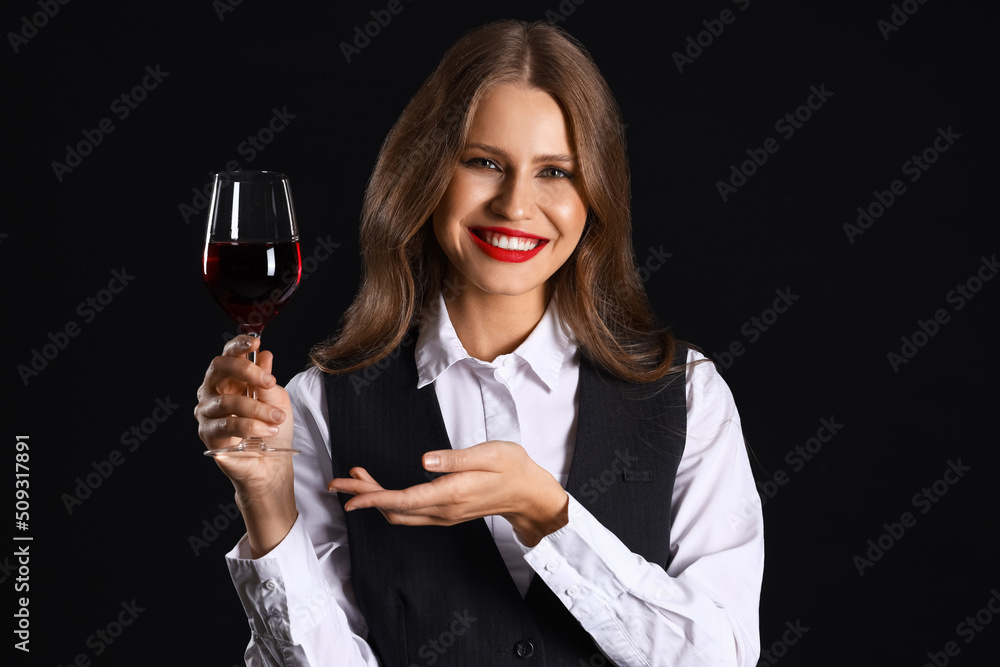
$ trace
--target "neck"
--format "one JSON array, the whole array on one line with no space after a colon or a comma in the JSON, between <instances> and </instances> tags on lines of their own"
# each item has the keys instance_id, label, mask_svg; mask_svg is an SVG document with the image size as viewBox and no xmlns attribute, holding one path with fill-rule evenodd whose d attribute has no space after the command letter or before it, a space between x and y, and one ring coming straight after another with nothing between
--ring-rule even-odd
<instances>
[{"instance_id":1,"label":"neck","mask_svg":"<svg viewBox=\"0 0 1000 667\"><path fill-rule=\"evenodd\" d=\"M457 335L463 346L472 357L485 361L492 361L498 356L511 353L528 337L543 316L548 303L549 291L545 288L522 295L512 296L484 293L472 286L459 290L449 290L447 285L443 288L448 313Z\"/></svg>"}]
</instances>

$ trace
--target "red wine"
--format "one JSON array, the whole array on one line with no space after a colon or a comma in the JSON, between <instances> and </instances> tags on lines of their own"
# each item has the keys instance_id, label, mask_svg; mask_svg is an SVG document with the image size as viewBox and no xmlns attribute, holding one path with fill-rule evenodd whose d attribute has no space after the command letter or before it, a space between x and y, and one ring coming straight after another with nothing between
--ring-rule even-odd
<instances>
[{"instance_id":1,"label":"red wine","mask_svg":"<svg viewBox=\"0 0 1000 667\"><path fill-rule=\"evenodd\" d=\"M203 274L205 283L212 295L245 333L260 333L290 298L299 284L301 276L301 257L299 243L295 241L269 243L265 242L217 242L208 244L204 257Z\"/></svg>"}]
</instances>

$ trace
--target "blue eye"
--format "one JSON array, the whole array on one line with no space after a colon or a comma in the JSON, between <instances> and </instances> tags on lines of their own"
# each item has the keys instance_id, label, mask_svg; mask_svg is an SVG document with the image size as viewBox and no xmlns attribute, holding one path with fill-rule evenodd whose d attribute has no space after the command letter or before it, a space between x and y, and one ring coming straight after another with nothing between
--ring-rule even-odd
<instances>
[{"instance_id":1,"label":"blue eye","mask_svg":"<svg viewBox=\"0 0 1000 667\"><path fill-rule=\"evenodd\" d=\"M494 170L500 170L499 166L491 159L482 157L470 158L464 162L465 166L484 168Z\"/></svg>"},{"instance_id":2,"label":"blue eye","mask_svg":"<svg viewBox=\"0 0 1000 667\"><path fill-rule=\"evenodd\" d=\"M574 175L566 170L555 167L547 167L542 170L541 174L546 177L563 178L570 180L574 180Z\"/></svg>"}]
</instances>

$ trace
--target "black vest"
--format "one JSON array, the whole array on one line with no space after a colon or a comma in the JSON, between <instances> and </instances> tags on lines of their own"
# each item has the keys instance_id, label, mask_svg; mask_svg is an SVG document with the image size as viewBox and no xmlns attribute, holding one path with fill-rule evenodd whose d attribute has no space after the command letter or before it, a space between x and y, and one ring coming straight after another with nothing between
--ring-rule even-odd
<instances>
[{"instance_id":1,"label":"black vest","mask_svg":"<svg viewBox=\"0 0 1000 667\"><path fill-rule=\"evenodd\" d=\"M368 641L384 666L451 665L467 667L532 664L565 667L599 663L601 654L590 636L536 574L524 599L513 581L483 519L446 527L391 526L376 509L346 513L353 589L369 629ZM672 489L683 450L686 408L683 373L650 385L636 385L608 376L584 357L580 371L577 439L566 489L632 551L665 568L668 564ZM420 464L425 451L451 447L432 384L418 390L412 341L376 365L354 373L326 376L334 477L347 477L351 467L364 466L385 489L400 489L432 479ZM678 358L682 364L686 350L678 349ZM343 505L351 496L339 493Z\"/></svg>"}]
</instances>

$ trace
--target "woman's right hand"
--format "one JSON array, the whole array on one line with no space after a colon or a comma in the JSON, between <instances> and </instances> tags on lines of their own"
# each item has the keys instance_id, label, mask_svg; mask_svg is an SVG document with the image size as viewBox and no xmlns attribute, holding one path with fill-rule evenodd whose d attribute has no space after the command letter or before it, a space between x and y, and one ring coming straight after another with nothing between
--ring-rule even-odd
<instances>
[{"instance_id":1,"label":"woman's right hand","mask_svg":"<svg viewBox=\"0 0 1000 667\"><path fill-rule=\"evenodd\" d=\"M198 400L194 413L199 423L199 436L210 450L235 446L243 437L258 436L274 447L292 448L294 426L289 395L271 374L273 358L270 352L259 352L257 366L250 362L245 355L260 347L260 340L249 336L239 336L228 342L221 355L213 359L197 392ZM217 463L236 488L236 501L246 522L253 558L267 553L283 539L298 515L295 509L292 456L276 457L215 457ZM244 395L248 386L256 390L257 400Z\"/></svg>"}]
</instances>

